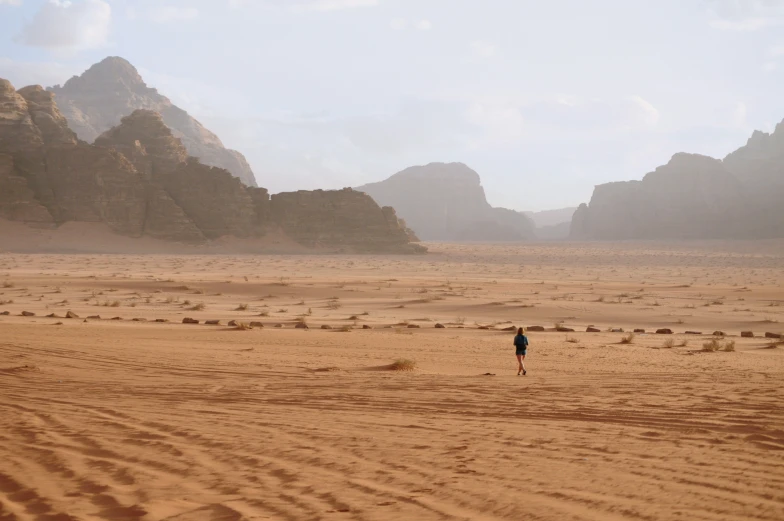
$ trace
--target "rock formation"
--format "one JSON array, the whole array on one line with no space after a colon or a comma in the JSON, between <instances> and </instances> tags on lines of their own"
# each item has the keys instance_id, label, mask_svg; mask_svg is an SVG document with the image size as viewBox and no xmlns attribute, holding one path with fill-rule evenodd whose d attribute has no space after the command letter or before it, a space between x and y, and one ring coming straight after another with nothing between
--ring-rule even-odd
<instances>
[{"instance_id":1,"label":"rock formation","mask_svg":"<svg viewBox=\"0 0 784 521\"><path fill-rule=\"evenodd\" d=\"M57 86L47 89L56 95L56 102L71 127L80 139L91 143L104 132L119 124L122 118L139 109L151 110L161 114L164 122L182 142L189 155L196 157L205 164L226 169L248 186L257 186L254 175L244 156L237 151L226 149L218 137L156 90L147 86L138 72L130 63L120 57L110 57L94 65L80 76L73 77L62 86Z\"/></svg>"},{"instance_id":2,"label":"rock formation","mask_svg":"<svg viewBox=\"0 0 784 521\"><path fill-rule=\"evenodd\" d=\"M616 182L597 186L589 205L581 205L575 213L571 225L570 237L577 239L699 239L784 237L784 214L781 210L781 202L784 198L784 124L780 124L772 135L756 132L745 146L721 160L699 155L678 153L667 164L646 175L642 181Z\"/></svg>"},{"instance_id":3,"label":"rock formation","mask_svg":"<svg viewBox=\"0 0 784 521\"><path fill-rule=\"evenodd\" d=\"M411 253L425 251L421 246L410 244L408 231L391 208L380 208L369 196L352 190L285 193L270 197L266 189L246 186L226 170L202 164L198 159L188 156L186 148L164 123L160 114L149 110L138 110L121 120L120 124L99 136L93 145L78 140L59 111L52 94L39 87L29 87L16 91L9 82L0 79L0 218L36 226L55 227L67 222L105 223L113 232L130 237L146 237L195 244L229 236L254 240L272 231L279 231L301 245L333 251Z\"/></svg>"},{"instance_id":4,"label":"rock formation","mask_svg":"<svg viewBox=\"0 0 784 521\"><path fill-rule=\"evenodd\" d=\"M412 230L423 240L464 241L516 241L534 239L533 222L521 213L502 208L494 208L488 203L478 174L462 163L432 163L425 166L411 167L383 181L362 186L356 189L370 195L379 204L394 207Z\"/></svg>"},{"instance_id":5,"label":"rock formation","mask_svg":"<svg viewBox=\"0 0 784 521\"><path fill-rule=\"evenodd\" d=\"M561 240L569 237L572 218L577 208L574 207L541 211L539 212L523 212L532 219L536 227L535 231L537 239L544 240Z\"/></svg>"}]
</instances>

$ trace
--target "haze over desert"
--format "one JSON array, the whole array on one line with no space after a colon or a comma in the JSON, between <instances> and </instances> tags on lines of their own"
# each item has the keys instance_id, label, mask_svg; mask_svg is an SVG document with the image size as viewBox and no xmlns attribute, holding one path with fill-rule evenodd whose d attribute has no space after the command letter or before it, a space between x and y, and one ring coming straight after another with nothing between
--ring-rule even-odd
<instances>
[{"instance_id":1,"label":"haze over desert","mask_svg":"<svg viewBox=\"0 0 784 521\"><path fill-rule=\"evenodd\" d=\"M427 256L76 255L7 253L0 255L0 320L0 519L27 521L101 519L126 520L396 519L547 520L779 520L784 518L784 417L780 395L784 358L781 341L764 335L784 332L784 243L756 242L431 245ZM529 331L528 376L516 376L512 326L544 326L545 332ZM715 337L719 351L707 351ZM675 334L654 334L665 327Z\"/></svg>"}]
</instances>

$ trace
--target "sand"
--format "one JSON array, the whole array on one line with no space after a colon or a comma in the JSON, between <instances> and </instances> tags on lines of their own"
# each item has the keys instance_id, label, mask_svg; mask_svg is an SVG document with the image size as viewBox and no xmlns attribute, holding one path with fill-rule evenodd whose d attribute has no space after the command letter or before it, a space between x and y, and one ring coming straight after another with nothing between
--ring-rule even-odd
<instances>
[{"instance_id":1,"label":"sand","mask_svg":"<svg viewBox=\"0 0 784 521\"><path fill-rule=\"evenodd\" d=\"M781 388L784 371L784 345L759 336L784 331L784 244L775 241L695 244L429 245L433 254L416 257L341 256L97 255L0 254L0 310L11 314L0 317L0 520L329 520L784 520L784 411ZM517 376L510 326L537 326L553 330L529 333L528 376ZM720 345L734 342L734 351L703 352L715 329L727 333ZM261 321L265 327L239 331L227 323ZM413 360L413 371L391 371L396 360ZM625 345L621 340L634 328L646 329ZM656 328L672 328L674 335L654 335ZM201 321L200 325L182 325L185 316ZM756 338L740 338L748 329Z\"/></svg>"}]
</instances>

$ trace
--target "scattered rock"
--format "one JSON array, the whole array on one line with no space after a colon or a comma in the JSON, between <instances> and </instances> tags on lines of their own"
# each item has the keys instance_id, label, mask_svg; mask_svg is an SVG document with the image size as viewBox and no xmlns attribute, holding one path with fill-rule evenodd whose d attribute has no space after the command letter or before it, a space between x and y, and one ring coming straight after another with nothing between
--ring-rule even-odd
<instances>
[{"instance_id":1,"label":"scattered rock","mask_svg":"<svg viewBox=\"0 0 784 521\"><path fill-rule=\"evenodd\" d=\"M221 321L219 320L207 320L206 322L205 320L205 325L214 325L216 326L221 324ZM228 324L232 326L236 324Z\"/></svg>"},{"instance_id":2,"label":"scattered rock","mask_svg":"<svg viewBox=\"0 0 784 521\"><path fill-rule=\"evenodd\" d=\"M610 330L612 331L610 332L615 333L623 333L624 331L624 329L622 328L614 328Z\"/></svg>"},{"instance_id":3,"label":"scattered rock","mask_svg":"<svg viewBox=\"0 0 784 521\"><path fill-rule=\"evenodd\" d=\"M197 320L190 318L187 317L183 319L182 323L185 324L197 324L201 323Z\"/></svg>"},{"instance_id":4,"label":"scattered rock","mask_svg":"<svg viewBox=\"0 0 784 521\"><path fill-rule=\"evenodd\" d=\"M264 324L261 322L255 321L250 323L250 326L254 328L264 328Z\"/></svg>"},{"instance_id":5,"label":"scattered rock","mask_svg":"<svg viewBox=\"0 0 784 521\"><path fill-rule=\"evenodd\" d=\"M510 326L506 328L501 329L503 330L501 331L511 332L515 331L518 329L514 326Z\"/></svg>"},{"instance_id":6,"label":"scattered rock","mask_svg":"<svg viewBox=\"0 0 784 521\"><path fill-rule=\"evenodd\" d=\"M765 338L776 339L780 339L782 338L782 334L778 333L765 332Z\"/></svg>"},{"instance_id":7,"label":"scattered rock","mask_svg":"<svg viewBox=\"0 0 784 521\"><path fill-rule=\"evenodd\" d=\"M487 326L479 326L478 329L483 330L488 330L491 329ZM409 327L411 327L410 325Z\"/></svg>"},{"instance_id":8,"label":"scattered rock","mask_svg":"<svg viewBox=\"0 0 784 521\"><path fill-rule=\"evenodd\" d=\"M158 323L167 323L170 321L167 319L156 319L155 322Z\"/></svg>"},{"instance_id":9,"label":"scattered rock","mask_svg":"<svg viewBox=\"0 0 784 521\"><path fill-rule=\"evenodd\" d=\"M592 333L596 333L600 332L600 329L593 327L588 327L586 330L586 332Z\"/></svg>"},{"instance_id":10,"label":"scattered rock","mask_svg":"<svg viewBox=\"0 0 784 521\"><path fill-rule=\"evenodd\" d=\"M325 325L321 325L321 329L326 330L330 330L334 328L330 325L324 324Z\"/></svg>"},{"instance_id":11,"label":"scattered rock","mask_svg":"<svg viewBox=\"0 0 784 521\"><path fill-rule=\"evenodd\" d=\"M556 328L557 333L558 332L573 332L576 331L572 328L565 327L561 326L560 326Z\"/></svg>"},{"instance_id":12,"label":"scattered rock","mask_svg":"<svg viewBox=\"0 0 784 521\"><path fill-rule=\"evenodd\" d=\"M744 331L742 332L741 333L741 337L746 338L754 338L754 333L750 331Z\"/></svg>"},{"instance_id":13,"label":"scattered rock","mask_svg":"<svg viewBox=\"0 0 784 521\"><path fill-rule=\"evenodd\" d=\"M5 311L1 313L0 314L0 315L5 316L9 316L10 314L10 312L9 311Z\"/></svg>"},{"instance_id":14,"label":"scattered rock","mask_svg":"<svg viewBox=\"0 0 784 521\"><path fill-rule=\"evenodd\" d=\"M367 329L365 330L373 329L372 326L365 324L362 327L362 329Z\"/></svg>"},{"instance_id":15,"label":"scattered rock","mask_svg":"<svg viewBox=\"0 0 784 521\"><path fill-rule=\"evenodd\" d=\"M542 326L530 326L526 328L526 331L533 332L544 332L545 330L546 329Z\"/></svg>"},{"instance_id":16,"label":"scattered rock","mask_svg":"<svg viewBox=\"0 0 784 521\"><path fill-rule=\"evenodd\" d=\"M407 327L411 329L418 328L420 328L420 326L416 324L409 324Z\"/></svg>"},{"instance_id":17,"label":"scattered rock","mask_svg":"<svg viewBox=\"0 0 784 521\"><path fill-rule=\"evenodd\" d=\"M78 315L71 311L68 311L65 318L70 319L76 319L80 318Z\"/></svg>"},{"instance_id":18,"label":"scattered rock","mask_svg":"<svg viewBox=\"0 0 784 521\"><path fill-rule=\"evenodd\" d=\"M132 321L137 322L146 322L149 321L145 318L133 318Z\"/></svg>"},{"instance_id":19,"label":"scattered rock","mask_svg":"<svg viewBox=\"0 0 784 521\"><path fill-rule=\"evenodd\" d=\"M702 335L702 332L690 331L686 331L685 334L690 335Z\"/></svg>"},{"instance_id":20,"label":"scattered rock","mask_svg":"<svg viewBox=\"0 0 784 521\"><path fill-rule=\"evenodd\" d=\"M646 333L646 330L644 329L634 329L634 333L642 334Z\"/></svg>"},{"instance_id":21,"label":"scattered rock","mask_svg":"<svg viewBox=\"0 0 784 521\"><path fill-rule=\"evenodd\" d=\"M724 332L720 331L714 331L713 334L713 336L722 337L726 335Z\"/></svg>"},{"instance_id":22,"label":"scattered rock","mask_svg":"<svg viewBox=\"0 0 784 521\"><path fill-rule=\"evenodd\" d=\"M47 314L46 318L63 318L53 313L48 315Z\"/></svg>"},{"instance_id":23,"label":"scattered rock","mask_svg":"<svg viewBox=\"0 0 784 521\"><path fill-rule=\"evenodd\" d=\"M671 329L665 328L660 328L662 329L657 329L656 334L673 334L673 332Z\"/></svg>"},{"instance_id":24,"label":"scattered rock","mask_svg":"<svg viewBox=\"0 0 784 521\"><path fill-rule=\"evenodd\" d=\"M435 328L439 329L443 329L446 328L443 324L437 323L436 325L435 323Z\"/></svg>"},{"instance_id":25,"label":"scattered rock","mask_svg":"<svg viewBox=\"0 0 784 521\"><path fill-rule=\"evenodd\" d=\"M278 328L283 328L283 325L281 324L277 324L273 327Z\"/></svg>"},{"instance_id":26,"label":"scattered rock","mask_svg":"<svg viewBox=\"0 0 784 521\"><path fill-rule=\"evenodd\" d=\"M119 321L124 320L120 317L115 317L110 320L114 321Z\"/></svg>"},{"instance_id":27,"label":"scattered rock","mask_svg":"<svg viewBox=\"0 0 784 521\"><path fill-rule=\"evenodd\" d=\"M31 312L25 311L24 310L21 314L21 316L28 317L34 317L35 315L36 314Z\"/></svg>"},{"instance_id":28,"label":"scattered rock","mask_svg":"<svg viewBox=\"0 0 784 521\"><path fill-rule=\"evenodd\" d=\"M92 315L94 316L90 316L86 317L89 319L96 320L101 320L101 317L98 315Z\"/></svg>"},{"instance_id":29,"label":"scattered rock","mask_svg":"<svg viewBox=\"0 0 784 521\"><path fill-rule=\"evenodd\" d=\"M309 327L306 323L302 322L298 322L295 326L295 329L309 329Z\"/></svg>"}]
</instances>

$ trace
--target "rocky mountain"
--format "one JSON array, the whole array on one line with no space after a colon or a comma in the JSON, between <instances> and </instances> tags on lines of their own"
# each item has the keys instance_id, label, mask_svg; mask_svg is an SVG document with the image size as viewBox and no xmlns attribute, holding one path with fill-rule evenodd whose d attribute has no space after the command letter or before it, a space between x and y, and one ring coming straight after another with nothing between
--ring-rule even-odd
<instances>
[{"instance_id":1,"label":"rocky mountain","mask_svg":"<svg viewBox=\"0 0 784 521\"><path fill-rule=\"evenodd\" d=\"M303 246L329 251L412 253L425 251L423 247L410 243L408 231L397 218L393 208L380 208L368 195L351 190L284 193L270 197L266 189L246 186L226 170L206 165L188 154L185 146L165 124L161 114L148 110L137 110L122 119L120 124L99 136L92 145L78 139L57 107L53 94L40 87L27 87L16 91L8 81L0 79L0 218L33 226L54 228L69 222L103 223L119 235L198 244L225 237L260 239L270 232L279 233Z\"/></svg>"},{"instance_id":2,"label":"rocky mountain","mask_svg":"<svg viewBox=\"0 0 784 521\"><path fill-rule=\"evenodd\" d=\"M494 208L488 203L478 174L462 163L432 163L428 165L408 168L383 181L360 186L356 190L367 193L381 205L393 206L405 222L422 240L441 241L516 241L534 239L534 223L522 213L502 208Z\"/></svg>"},{"instance_id":3,"label":"rocky mountain","mask_svg":"<svg viewBox=\"0 0 784 521\"><path fill-rule=\"evenodd\" d=\"M121 119L139 108L161 113L164 122L181 141L190 155L199 158L202 163L226 169L248 186L257 186L254 174L242 153L226 148L217 136L155 89L147 86L138 72L128 61L118 57L110 57L94 65L80 76L73 77L62 86L55 86L47 90L55 94L57 104L71 127L80 139L92 143L99 135L120 123Z\"/></svg>"},{"instance_id":4,"label":"rocky mountain","mask_svg":"<svg viewBox=\"0 0 784 521\"><path fill-rule=\"evenodd\" d=\"M696 239L784 237L784 214L781 203L784 199L784 122L771 134L755 132L746 145L721 160L694 154L676 154L669 163L646 175L642 181L616 182L597 186L589 205L580 205L573 218L569 235L576 239Z\"/></svg>"},{"instance_id":5,"label":"rocky mountain","mask_svg":"<svg viewBox=\"0 0 784 521\"><path fill-rule=\"evenodd\" d=\"M570 223L574 213L577 209L577 207L570 207L560 209L548 210L536 212L529 211L524 213L533 220L534 224L538 228L560 225L564 223Z\"/></svg>"}]
</instances>

